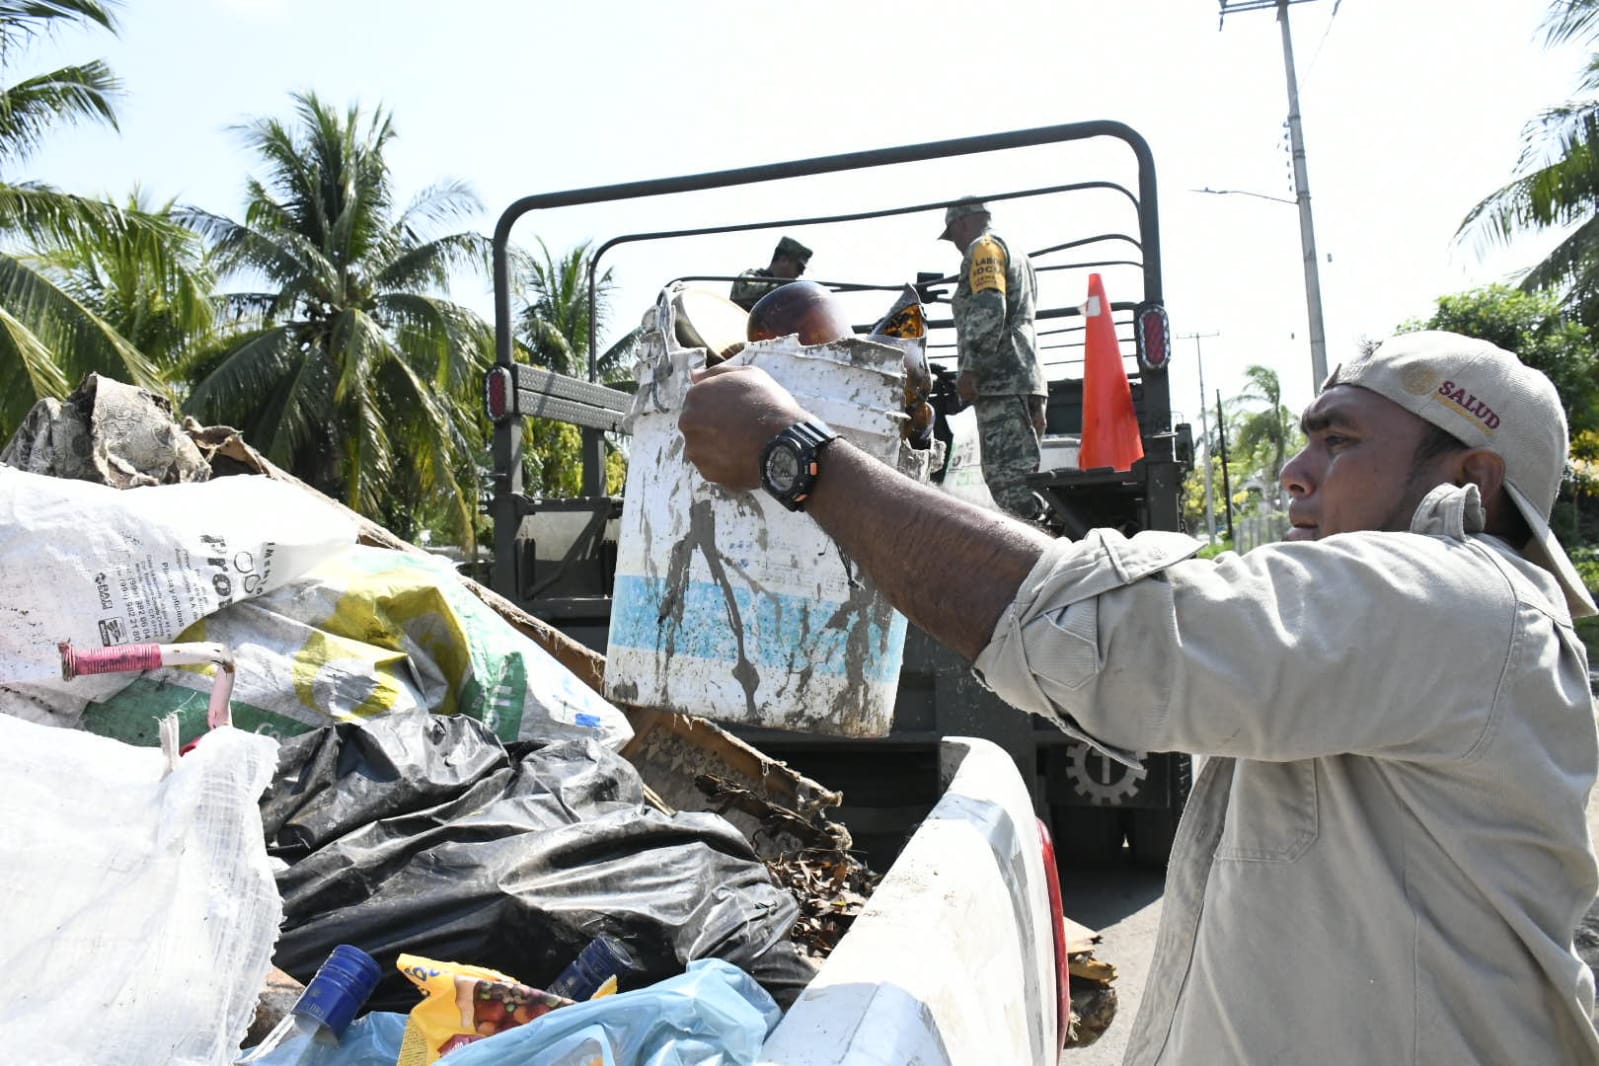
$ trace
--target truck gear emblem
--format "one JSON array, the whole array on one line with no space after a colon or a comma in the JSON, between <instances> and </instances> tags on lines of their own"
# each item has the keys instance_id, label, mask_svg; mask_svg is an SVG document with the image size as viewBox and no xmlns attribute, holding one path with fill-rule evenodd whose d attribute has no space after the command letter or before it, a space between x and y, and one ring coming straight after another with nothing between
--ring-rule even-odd
<instances>
[{"instance_id":1,"label":"truck gear emblem","mask_svg":"<svg viewBox=\"0 0 1599 1066\"><path fill-rule=\"evenodd\" d=\"M1075 792L1092 800L1095 804L1109 806L1124 802L1134 797L1148 775L1144 765L1130 768L1094 749L1082 744L1072 744L1067 749L1065 773ZM1135 753L1142 764L1145 753Z\"/></svg>"}]
</instances>

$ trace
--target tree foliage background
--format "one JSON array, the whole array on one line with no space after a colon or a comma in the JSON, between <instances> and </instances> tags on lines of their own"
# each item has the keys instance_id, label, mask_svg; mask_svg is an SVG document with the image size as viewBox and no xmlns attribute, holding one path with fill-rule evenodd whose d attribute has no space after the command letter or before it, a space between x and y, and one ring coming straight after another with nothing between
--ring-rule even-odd
<instances>
[{"instance_id":1,"label":"tree foliage background","mask_svg":"<svg viewBox=\"0 0 1599 1066\"><path fill-rule=\"evenodd\" d=\"M490 242L481 234L453 227L479 206L466 183L446 179L399 204L386 152L399 129L384 109L336 108L309 92L290 96L289 118L261 117L238 128L261 176L241 173L242 213L234 216L199 205L149 204L135 189L120 205L78 197L26 179L26 160L54 133L77 122L115 123L119 80L99 59L14 78L31 42L65 24L117 31L112 0L0 0L0 351L0 440L9 439L37 399L63 399L92 371L158 392L202 422L233 425L275 463L410 540L422 534L469 547L487 528L479 509L489 429L481 398L483 374L492 359L492 329L480 315L449 298L452 284L485 276ZM589 302L590 247L553 252L540 241L536 255L521 255L519 337L525 359L586 377L590 323L603 329L612 282L608 271L597 279ZM530 418L526 451L530 491L569 496L579 492L578 432L565 424ZM626 373L632 334L597 357L602 379ZM608 489L619 491L625 456L615 447L608 457Z\"/></svg>"}]
</instances>

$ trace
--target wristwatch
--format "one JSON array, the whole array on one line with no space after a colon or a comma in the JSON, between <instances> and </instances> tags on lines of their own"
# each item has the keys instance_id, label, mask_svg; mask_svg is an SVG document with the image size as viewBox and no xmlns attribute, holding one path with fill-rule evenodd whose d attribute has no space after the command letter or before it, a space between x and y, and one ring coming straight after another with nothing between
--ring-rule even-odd
<instances>
[{"instance_id":1,"label":"wristwatch","mask_svg":"<svg viewBox=\"0 0 1599 1066\"><path fill-rule=\"evenodd\" d=\"M815 484L820 469L819 456L822 449L839 436L820 420L805 420L797 423L775 436L763 449L761 460L762 484L766 491L791 511L801 511Z\"/></svg>"}]
</instances>

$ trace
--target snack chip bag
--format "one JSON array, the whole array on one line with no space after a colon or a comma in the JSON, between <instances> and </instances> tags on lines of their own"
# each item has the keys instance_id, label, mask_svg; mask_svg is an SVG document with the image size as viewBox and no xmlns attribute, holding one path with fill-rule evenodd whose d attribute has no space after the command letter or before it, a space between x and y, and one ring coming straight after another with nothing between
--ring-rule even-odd
<instances>
[{"instance_id":1,"label":"snack chip bag","mask_svg":"<svg viewBox=\"0 0 1599 1066\"><path fill-rule=\"evenodd\" d=\"M574 1001L521 984L512 977L491 969L401 954L396 963L401 972L416 985L425 998L410 1011L396 1066L427 1066L454 1049L525 1023Z\"/></svg>"}]
</instances>

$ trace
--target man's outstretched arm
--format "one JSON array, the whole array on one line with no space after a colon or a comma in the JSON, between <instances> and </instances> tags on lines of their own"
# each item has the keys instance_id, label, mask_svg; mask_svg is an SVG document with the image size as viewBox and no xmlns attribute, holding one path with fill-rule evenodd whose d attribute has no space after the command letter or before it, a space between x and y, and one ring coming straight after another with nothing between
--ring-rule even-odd
<instances>
[{"instance_id":1,"label":"man's outstretched arm","mask_svg":"<svg viewBox=\"0 0 1599 1066\"><path fill-rule=\"evenodd\" d=\"M823 451L821 477L806 504L807 513L858 563L895 607L935 638L970 659L975 659L992 635L997 620L1051 540L1044 533L1008 517L966 503L908 479L842 440ZM773 436L809 415L761 369L739 366L701 371L687 395L679 424L685 438L685 455L706 479L734 491L758 490L760 451Z\"/></svg>"}]
</instances>

